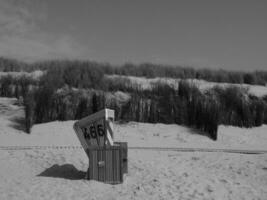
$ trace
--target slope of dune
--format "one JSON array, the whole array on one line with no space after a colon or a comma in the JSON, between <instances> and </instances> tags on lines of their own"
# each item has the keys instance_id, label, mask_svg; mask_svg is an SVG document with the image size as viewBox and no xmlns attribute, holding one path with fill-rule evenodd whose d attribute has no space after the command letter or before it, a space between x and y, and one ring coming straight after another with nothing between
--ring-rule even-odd
<instances>
[{"instance_id":1,"label":"slope of dune","mask_svg":"<svg viewBox=\"0 0 267 200\"><path fill-rule=\"evenodd\" d=\"M8 76L15 78L26 77L38 80L38 79L46 73L45 71L37 70L36 71L30 72L20 71L22 72L2 72L1 70L0 74L0 78Z\"/></svg>"},{"instance_id":2,"label":"slope of dune","mask_svg":"<svg viewBox=\"0 0 267 200\"><path fill-rule=\"evenodd\" d=\"M61 146L80 147L79 142L72 128L74 121L59 122L59 121L35 125L30 135L24 133L21 121L23 114L22 107L15 105L16 99L0 98L0 200L11 199L47 199L51 200L56 199L174 199L231 199L235 200L244 199L267 199L267 154L252 155L217 152L185 152L129 149L129 173L125 175L123 184L115 185L104 184L96 181L88 181L83 179L88 165L88 159L82 148L55 148ZM263 149L267 150L267 125L250 129L242 129L234 127L219 126L218 141L213 141L204 135L196 134L195 130L176 125L152 124L130 122L126 124L114 124L115 141L127 141L130 147L144 146L149 147L191 147L214 148ZM49 146L54 148L13 150L4 148L10 146Z\"/></svg>"},{"instance_id":3,"label":"slope of dune","mask_svg":"<svg viewBox=\"0 0 267 200\"><path fill-rule=\"evenodd\" d=\"M201 91L205 91L215 86L220 86L218 87L226 88L232 86L248 89L248 93L258 97L261 97L267 95L267 87L265 86L258 85L240 84L227 83L209 82L204 80L198 79L184 79L190 83L192 83L198 87ZM118 79L127 79L131 81L132 83L139 84L142 89L151 89L153 85L153 84L158 83L158 82L167 84L175 88L178 88L179 82L182 79L166 78L158 78L160 77L154 78L138 77L132 76L112 75L106 75L107 78L115 80Z\"/></svg>"}]
</instances>

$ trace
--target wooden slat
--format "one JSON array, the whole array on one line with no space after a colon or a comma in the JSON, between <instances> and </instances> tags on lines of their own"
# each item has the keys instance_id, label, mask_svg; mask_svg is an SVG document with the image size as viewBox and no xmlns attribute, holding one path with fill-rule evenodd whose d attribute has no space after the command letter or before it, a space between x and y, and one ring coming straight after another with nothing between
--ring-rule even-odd
<instances>
[{"instance_id":1,"label":"wooden slat","mask_svg":"<svg viewBox=\"0 0 267 200\"><path fill-rule=\"evenodd\" d=\"M93 179L94 168L93 163L94 156L93 155L93 151L89 151L88 149L89 155L89 179Z\"/></svg>"},{"instance_id":2,"label":"wooden slat","mask_svg":"<svg viewBox=\"0 0 267 200\"><path fill-rule=\"evenodd\" d=\"M119 161L120 166L119 175L119 179L122 183L123 179L123 158L122 160L123 156L123 150L122 145L119 151L119 158L120 156Z\"/></svg>"},{"instance_id":3,"label":"wooden slat","mask_svg":"<svg viewBox=\"0 0 267 200\"><path fill-rule=\"evenodd\" d=\"M113 144L120 146L120 148L122 156L121 161L122 159L121 163L122 161L122 172L124 173L128 173L128 147L127 142L116 142Z\"/></svg>"},{"instance_id":4,"label":"wooden slat","mask_svg":"<svg viewBox=\"0 0 267 200\"><path fill-rule=\"evenodd\" d=\"M104 148L103 152L103 156L102 159L103 159L105 163L103 164L105 164L102 170L103 172L103 181L106 181L106 164L107 166L106 159L106 153L107 149Z\"/></svg>"},{"instance_id":5,"label":"wooden slat","mask_svg":"<svg viewBox=\"0 0 267 200\"><path fill-rule=\"evenodd\" d=\"M98 151L100 151L98 162L100 162L100 164L102 165L98 166L99 174L99 181L105 182L103 181L105 181L104 178L104 171L103 168L104 170L103 166L104 168L103 164L106 164L101 162L105 162L103 158L103 156L104 150L102 149Z\"/></svg>"},{"instance_id":6,"label":"wooden slat","mask_svg":"<svg viewBox=\"0 0 267 200\"><path fill-rule=\"evenodd\" d=\"M92 153L94 152L87 150L89 157L89 174L88 178L89 180L92 179L92 175L94 171L93 168L93 164L92 160L93 162L93 157Z\"/></svg>"},{"instance_id":7,"label":"wooden slat","mask_svg":"<svg viewBox=\"0 0 267 200\"><path fill-rule=\"evenodd\" d=\"M99 174L98 165L99 155L98 157L99 153L99 149L97 149L96 152L94 161L95 169L95 176L94 174L95 179L93 180L99 180Z\"/></svg>"},{"instance_id":8,"label":"wooden slat","mask_svg":"<svg viewBox=\"0 0 267 200\"><path fill-rule=\"evenodd\" d=\"M122 172L124 173L128 173L128 150L127 143L125 142L121 142L122 159Z\"/></svg>"},{"instance_id":9,"label":"wooden slat","mask_svg":"<svg viewBox=\"0 0 267 200\"><path fill-rule=\"evenodd\" d=\"M114 181L116 179L115 176L116 178L115 173L115 167L116 169L115 164L114 158L115 160L115 155L113 151L112 152L112 156L111 154L112 158L112 181Z\"/></svg>"},{"instance_id":10,"label":"wooden slat","mask_svg":"<svg viewBox=\"0 0 267 200\"><path fill-rule=\"evenodd\" d=\"M125 173L125 166L123 162L123 158L128 155L127 154L127 143L123 144L119 143L117 143L113 146L105 147L92 147L88 150L89 160L89 175L90 179L92 179L104 182L113 184L120 183L123 181L123 173ZM99 166L99 163L101 163L101 161L104 161L104 166Z\"/></svg>"},{"instance_id":11,"label":"wooden slat","mask_svg":"<svg viewBox=\"0 0 267 200\"><path fill-rule=\"evenodd\" d=\"M118 148L116 151L116 163L117 161L116 173L117 175L116 180L120 181L120 170L121 172L120 163L120 151Z\"/></svg>"},{"instance_id":12,"label":"wooden slat","mask_svg":"<svg viewBox=\"0 0 267 200\"><path fill-rule=\"evenodd\" d=\"M108 172L109 162L108 158L109 160L108 151L107 149L105 152L105 163L106 161L105 170L105 179L108 183L109 179L109 173Z\"/></svg>"},{"instance_id":13,"label":"wooden slat","mask_svg":"<svg viewBox=\"0 0 267 200\"><path fill-rule=\"evenodd\" d=\"M115 150L116 154L115 156L116 162L116 169L115 167L116 173L116 181L120 181L120 170L121 172L120 163L120 150L118 149Z\"/></svg>"}]
</instances>

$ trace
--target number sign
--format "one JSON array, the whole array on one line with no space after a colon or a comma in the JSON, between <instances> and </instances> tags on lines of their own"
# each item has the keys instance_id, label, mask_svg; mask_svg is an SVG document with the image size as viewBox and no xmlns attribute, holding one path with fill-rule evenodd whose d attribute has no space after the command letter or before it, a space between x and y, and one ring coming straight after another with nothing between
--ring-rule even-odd
<instances>
[{"instance_id":1,"label":"number sign","mask_svg":"<svg viewBox=\"0 0 267 200\"><path fill-rule=\"evenodd\" d=\"M74 129L82 145L85 150L90 146L99 146L101 147L107 145L113 145L112 135L113 137L112 129L112 125L114 118L114 110L105 109L100 111L82 119L78 121L74 124Z\"/></svg>"},{"instance_id":2,"label":"number sign","mask_svg":"<svg viewBox=\"0 0 267 200\"><path fill-rule=\"evenodd\" d=\"M86 140L90 140L91 141L91 145L104 146L105 144L105 123L104 119L100 119L99 121L93 122L82 128L83 135Z\"/></svg>"}]
</instances>

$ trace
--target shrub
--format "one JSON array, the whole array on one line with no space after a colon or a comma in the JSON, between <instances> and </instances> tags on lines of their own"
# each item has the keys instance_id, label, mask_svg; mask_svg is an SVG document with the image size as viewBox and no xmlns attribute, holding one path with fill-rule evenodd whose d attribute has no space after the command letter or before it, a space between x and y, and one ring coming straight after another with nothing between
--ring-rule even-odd
<instances>
[{"instance_id":1,"label":"shrub","mask_svg":"<svg viewBox=\"0 0 267 200\"><path fill-rule=\"evenodd\" d=\"M39 82L31 80L25 77L18 79L8 77L0 79L1 87L1 96L9 96L24 97L25 110L27 131L30 131L31 124L57 120L63 120L78 119L97 111L105 107L109 107L116 110L116 118L124 120L131 120L143 122L149 122L174 123L187 125L208 133L213 139L217 139L217 131L219 123L244 127L258 126L267 121L266 108L266 99L261 99L249 96L247 91L237 87L223 88L215 88L204 94L194 85L183 80L179 82L178 89L159 82L154 84L151 90L141 90L141 85L131 83L128 79L120 78L114 80L104 77L104 73L152 77L165 76L176 78L198 78L210 81L256 84L264 84L267 79L267 74L263 72L247 73L238 72L216 71L207 69L197 70L191 68L156 65L149 63L138 65L128 63L121 67L116 67L105 64L91 62L71 61L51 61L28 65L27 70L37 68L46 69L47 73L43 76ZM111 101L107 101L107 94L118 90L131 93L131 97L127 102L119 103L115 98ZM20 68L9 68L15 70Z\"/></svg>"}]
</instances>

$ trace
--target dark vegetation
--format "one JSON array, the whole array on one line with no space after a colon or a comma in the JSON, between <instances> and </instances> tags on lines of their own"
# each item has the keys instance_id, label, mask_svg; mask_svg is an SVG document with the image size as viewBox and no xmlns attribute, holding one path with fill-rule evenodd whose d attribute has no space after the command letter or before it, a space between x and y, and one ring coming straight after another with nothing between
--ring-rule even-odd
<instances>
[{"instance_id":1,"label":"dark vegetation","mask_svg":"<svg viewBox=\"0 0 267 200\"><path fill-rule=\"evenodd\" d=\"M38 86L39 82L39 81L33 79L25 76L17 77L13 77L10 75L6 76L4 76L0 78L0 96L9 97L14 97L19 98L21 95L21 97L25 97L29 90L31 90Z\"/></svg>"},{"instance_id":2,"label":"dark vegetation","mask_svg":"<svg viewBox=\"0 0 267 200\"><path fill-rule=\"evenodd\" d=\"M7 59L0 56L0 71L25 71L30 72L36 70L48 70L57 68L59 69L71 67L76 66L85 68L94 66L101 70L105 74L113 74L131 76L136 76L149 78L160 77L178 78L185 79L192 78L215 82L238 83L243 83L257 85L266 85L267 81L267 72L265 71L246 72L236 71L217 70L205 69L195 69L191 67L174 66L145 63L137 65L129 63L127 63L122 66L113 66L107 63L100 63L88 61L77 61L59 60L38 62L29 64L17 61L12 59ZM78 69L72 69L74 71Z\"/></svg>"},{"instance_id":3,"label":"dark vegetation","mask_svg":"<svg viewBox=\"0 0 267 200\"><path fill-rule=\"evenodd\" d=\"M183 67L174 67L148 64L136 65L126 64L121 67L115 67L105 64L91 62L71 61L55 61L27 64L1 58L0 61L0 70L5 71L31 71L39 69L47 72L39 81L24 77L14 78L10 76L2 77L0 81L1 88L1 96L22 98L25 106L25 124L27 132L30 132L31 126L35 123L39 123L57 120L68 120L79 119L105 107L110 108L115 110L117 120L157 123L157 122L182 124L196 129L203 133L208 134L212 139L217 140L217 130L219 124L232 125L242 127L248 127L259 126L267 122L267 96L260 98L249 95L246 90L236 87L222 88L216 87L204 93L199 90L196 86L191 84L184 80L180 80L178 89L162 83L158 83L153 85L152 89L147 90L141 89L140 85L131 83L129 79L124 78L118 79L106 79L103 74L113 74L151 77L194 78L204 79L208 81L238 83L259 84L265 85L267 81L267 72L250 72L252 73L204 70L199 70ZM122 91L125 95L130 97L122 100L116 96L116 91Z\"/></svg>"}]
</instances>

